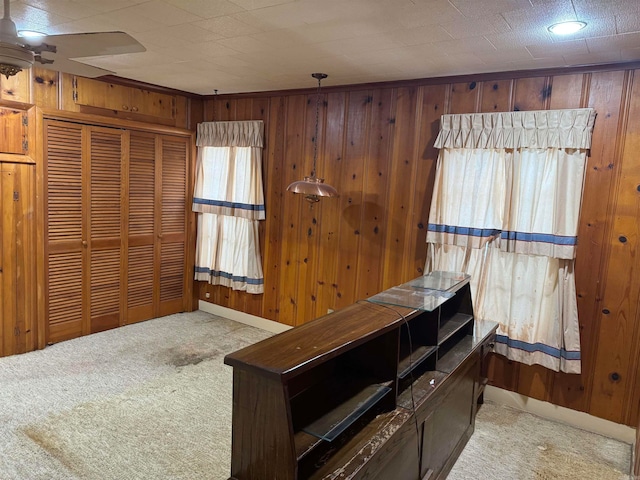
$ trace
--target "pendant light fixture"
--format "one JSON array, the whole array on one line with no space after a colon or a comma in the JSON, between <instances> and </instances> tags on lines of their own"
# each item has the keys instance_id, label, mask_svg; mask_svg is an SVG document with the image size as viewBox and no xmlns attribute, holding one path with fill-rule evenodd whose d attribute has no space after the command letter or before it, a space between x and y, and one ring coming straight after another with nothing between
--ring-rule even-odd
<instances>
[{"instance_id":1,"label":"pendant light fixture","mask_svg":"<svg viewBox=\"0 0 640 480\"><path fill-rule=\"evenodd\" d=\"M314 73L310 76L318 80L316 108L315 129L314 144L313 165L310 177L305 175L304 180L292 182L287 188L287 191L304 195L307 201L314 203L319 201L320 197L337 197L339 192L333 187L324 183L324 179L316 177L316 170L318 143L319 115L320 101L321 80L329 76L323 73Z\"/></svg>"}]
</instances>

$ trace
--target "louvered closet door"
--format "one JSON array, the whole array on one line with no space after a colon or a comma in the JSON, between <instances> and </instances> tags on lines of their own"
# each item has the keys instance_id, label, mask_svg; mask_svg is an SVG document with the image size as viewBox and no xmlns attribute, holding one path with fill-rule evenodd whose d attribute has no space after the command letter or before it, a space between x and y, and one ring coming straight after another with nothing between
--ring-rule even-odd
<instances>
[{"instance_id":1,"label":"louvered closet door","mask_svg":"<svg viewBox=\"0 0 640 480\"><path fill-rule=\"evenodd\" d=\"M117 327L123 323L124 310L122 306L124 293L121 287L124 282L124 244L123 239L124 219L122 198L123 174L123 165L125 161L125 132L120 130L94 127L87 127L89 157L87 162L89 178L87 183L90 209L88 231L89 242L88 249L89 264L88 273L90 279L89 303L90 327L91 333Z\"/></svg>"},{"instance_id":2,"label":"louvered closet door","mask_svg":"<svg viewBox=\"0 0 640 480\"><path fill-rule=\"evenodd\" d=\"M156 254L160 259L159 315L164 315L184 311L185 307L186 276L185 271L186 245L186 224L187 212L186 208L187 188L187 161L189 153L189 139L169 136L160 136L160 153L161 163L156 170L156 182L160 182L160 221Z\"/></svg>"},{"instance_id":3,"label":"louvered closet door","mask_svg":"<svg viewBox=\"0 0 640 480\"><path fill-rule=\"evenodd\" d=\"M47 120L45 124L45 164L47 209L46 216L47 259L46 266L47 289L46 302L47 341L53 343L118 326L122 317L121 307L123 259L122 224L122 172L124 139L126 134L121 130L93 127Z\"/></svg>"},{"instance_id":4,"label":"louvered closet door","mask_svg":"<svg viewBox=\"0 0 640 480\"><path fill-rule=\"evenodd\" d=\"M46 312L47 342L56 342L76 337L89 332L89 324L83 321L83 258L84 254L83 241L83 218L88 212L83 210L83 170L82 163L83 127L79 125L50 121L45 121L45 162L47 193L46 231L47 249L46 275L47 279Z\"/></svg>"},{"instance_id":5,"label":"louvered closet door","mask_svg":"<svg viewBox=\"0 0 640 480\"><path fill-rule=\"evenodd\" d=\"M132 132L130 139L129 172L129 210L127 297L127 323L132 323L153 318L157 315L155 307L159 299L158 288L153 286L159 275L156 270L154 258L156 231L155 223L156 195L155 167L156 161L156 135L137 132Z\"/></svg>"}]
</instances>

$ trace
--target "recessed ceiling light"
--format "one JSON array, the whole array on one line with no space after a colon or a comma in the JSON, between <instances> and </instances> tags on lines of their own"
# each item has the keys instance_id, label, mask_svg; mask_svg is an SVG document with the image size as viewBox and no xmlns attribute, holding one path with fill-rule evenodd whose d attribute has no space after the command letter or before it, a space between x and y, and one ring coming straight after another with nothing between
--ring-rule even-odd
<instances>
[{"instance_id":1,"label":"recessed ceiling light","mask_svg":"<svg viewBox=\"0 0 640 480\"><path fill-rule=\"evenodd\" d=\"M576 32L582 29L587 25L586 22L576 21L569 21L565 22L561 22L550 26L548 29L551 33L558 35L568 35Z\"/></svg>"},{"instance_id":2,"label":"recessed ceiling light","mask_svg":"<svg viewBox=\"0 0 640 480\"><path fill-rule=\"evenodd\" d=\"M41 32L29 30L20 30L17 32L19 37L26 37L33 38L46 36L46 34Z\"/></svg>"}]
</instances>

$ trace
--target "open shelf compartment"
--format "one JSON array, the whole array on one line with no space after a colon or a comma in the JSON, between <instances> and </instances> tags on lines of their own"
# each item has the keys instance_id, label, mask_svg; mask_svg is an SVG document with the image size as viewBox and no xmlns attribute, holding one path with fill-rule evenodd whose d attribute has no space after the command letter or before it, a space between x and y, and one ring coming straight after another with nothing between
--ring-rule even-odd
<instances>
[{"instance_id":1,"label":"open shelf compartment","mask_svg":"<svg viewBox=\"0 0 640 480\"><path fill-rule=\"evenodd\" d=\"M442 345L453 336L463 329L465 334L471 334L473 330L473 316L468 314L457 313L450 318L446 320L440 328L438 334L438 345Z\"/></svg>"},{"instance_id":2,"label":"open shelf compartment","mask_svg":"<svg viewBox=\"0 0 640 480\"><path fill-rule=\"evenodd\" d=\"M416 348L411 354L400 360L398 370L398 378L403 380L415 369L430 357L435 354L437 350L437 346L421 345Z\"/></svg>"},{"instance_id":3,"label":"open shelf compartment","mask_svg":"<svg viewBox=\"0 0 640 480\"><path fill-rule=\"evenodd\" d=\"M358 392L353 396L307 426L302 427L302 431L313 436L326 441L331 442L370 409L376 405L387 393L391 391L391 381L386 384L378 384L368 385Z\"/></svg>"}]
</instances>

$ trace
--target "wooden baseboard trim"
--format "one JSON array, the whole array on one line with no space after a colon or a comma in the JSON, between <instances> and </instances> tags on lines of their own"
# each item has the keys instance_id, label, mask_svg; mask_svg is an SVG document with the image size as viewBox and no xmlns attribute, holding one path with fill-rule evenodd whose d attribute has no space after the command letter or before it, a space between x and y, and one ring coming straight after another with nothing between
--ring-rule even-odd
<instances>
[{"instance_id":1,"label":"wooden baseboard trim","mask_svg":"<svg viewBox=\"0 0 640 480\"><path fill-rule=\"evenodd\" d=\"M518 393L487 385L484 392L484 399L494 403L504 405L555 421L621 441L630 445L635 442L636 430L631 427L596 417L592 415L531 398L525 396Z\"/></svg>"},{"instance_id":2,"label":"wooden baseboard trim","mask_svg":"<svg viewBox=\"0 0 640 480\"><path fill-rule=\"evenodd\" d=\"M291 326L276 322L256 316L238 311L225 307L201 300L199 300L199 309L208 313L224 317L231 320L258 328L274 333L280 333L292 328Z\"/></svg>"}]
</instances>

